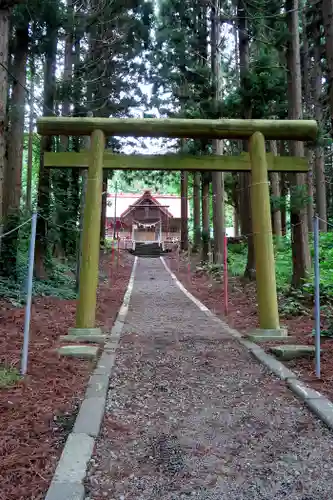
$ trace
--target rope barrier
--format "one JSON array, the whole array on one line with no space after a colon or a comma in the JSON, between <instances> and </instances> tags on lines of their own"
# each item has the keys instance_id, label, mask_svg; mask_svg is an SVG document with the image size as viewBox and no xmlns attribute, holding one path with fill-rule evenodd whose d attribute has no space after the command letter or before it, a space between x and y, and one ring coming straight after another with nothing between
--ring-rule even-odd
<instances>
[{"instance_id":1,"label":"rope barrier","mask_svg":"<svg viewBox=\"0 0 333 500\"><path fill-rule=\"evenodd\" d=\"M74 230L81 233L83 230L78 227L74 227L69 225L61 225L57 223L50 217L51 218L46 218L46 217L39 213L37 215L47 222L51 223L55 226L62 229L70 230ZM69 222L68 224L70 224Z\"/></svg>"},{"instance_id":2,"label":"rope barrier","mask_svg":"<svg viewBox=\"0 0 333 500\"><path fill-rule=\"evenodd\" d=\"M333 227L333 224L319 217L318 216L318 220L326 223L328 226Z\"/></svg>"},{"instance_id":3,"label":"rope barrier","mask_svg":"<svg viewBox=\"0 0 333 500\"><path fill-rule=\"evenodd\" d=\"M0 236L0 240L9 235L18 230L22 227L24 226L32 220L32 217L30 217L30 218L21 224L9 231L5 233Z\"/></svg>"}]
</instances>

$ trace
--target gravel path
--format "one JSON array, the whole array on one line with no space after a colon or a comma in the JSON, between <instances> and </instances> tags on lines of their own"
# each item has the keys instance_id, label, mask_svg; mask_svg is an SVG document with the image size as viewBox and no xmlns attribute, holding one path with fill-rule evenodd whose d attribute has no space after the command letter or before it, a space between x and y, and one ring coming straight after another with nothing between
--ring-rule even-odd
<instances>
[{"instance_id":1,"label":"gravel path","mask_svg":"<svg viewBox=\"0 0 333 500\"><path fill-rule=\"evenodd\" d=\"M103 427L87 477L87 500L176 500L190 498L198 500L331 500L333 496L333 436L279 381L269 374L236 342L225 335L218 323L201 312L178 288L159 259L139 259L129 311L117 357L115 372L111 382Z\"/></svg>"}]
</instances>

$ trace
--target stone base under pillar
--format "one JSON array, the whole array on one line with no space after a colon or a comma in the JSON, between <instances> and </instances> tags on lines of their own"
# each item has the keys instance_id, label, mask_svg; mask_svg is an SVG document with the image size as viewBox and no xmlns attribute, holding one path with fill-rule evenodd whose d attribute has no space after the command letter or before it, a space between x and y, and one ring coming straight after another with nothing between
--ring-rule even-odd
<instances>
[{"instance_id":1,"label":"stone base under pillar","mask_svg":"<svg viewBox=\"0 0 333 500\"><path fill-rule=\"evenodd\" d=\"M64 335L60 337L60 341L64 343L71 343L76 344L83 343L94 344L92 343L99 344L103 344L107 341L107 336L103 334L101 328L70 328L68 334L69 335Z\"/></svg>"},{"instance_id":2,"label":"stone base under pillar","mask_svg":"<svg viewBox=\"0 0 333 500\"><path fill-rule=\"evenodd\" d=\"M81 345L67 345L61 347L57 349L58 354L62 356L73 357L83 359L91 359L93 360L97 358L99 350L99 347L95 346Z\"/></svg>"},{"instance_id":3,"label":"stone base under pillar","mask_svg":"<svg viewBox=\"0 0 333 500\"><path fill-rule=\"evenodd\" d=\"M256 342L275 341L273 340L286 341L293 339L290 337L288 335L287 329L283 327L279 329L255 329L249 332L246 336L249 340Z\"/></svg>"},{"instance_id":4,"label":"stone base under pillar","mask_svg":"<svg viewBox=\"0 0 333 500\"><path fill-rule=\"evenodd\" d=\"M76 344L77 343L99 344L103 344L107 341L107 336L105 335L97 335L82 334L78 335L66 335L60 336L60 341L63 343L72 343Z\"/></svg>"},{"instance_id":5,"label":"stone base under pillar","mask_svg":"<svg viewBox=\"0 0 333 500\"><path fill-rule=\"evenodd\" d=\"M287 343L296 341L294 336L288 336L268 335L255 335L249 334L245 336L250 341L258 343L271 342L275 341Z\"/></svg>"},{"instance_id":6,"label":"stone base under pillar","mask_svg":"<svg viewBox=\"0 0 333 500\"><path fill-rule=\"evenodd\" d=\"M83 335L89 336L98 335L102 335L102 331L101 328L70 328L68 332L68 335L78 336Z\"/></svg>"},{"instance_id":7,"label":"stone base under pillar","mask_svg":"<svg viewBox=\"0 0 333 500\"><path fill-rule=\"evenodd\" d=\"M279 345L270 348L269 351L273 354L279 359L283 361L287 361L300 358L314 358L315 354L315 346L303 345Z\"/></svg>"}]
</instances>

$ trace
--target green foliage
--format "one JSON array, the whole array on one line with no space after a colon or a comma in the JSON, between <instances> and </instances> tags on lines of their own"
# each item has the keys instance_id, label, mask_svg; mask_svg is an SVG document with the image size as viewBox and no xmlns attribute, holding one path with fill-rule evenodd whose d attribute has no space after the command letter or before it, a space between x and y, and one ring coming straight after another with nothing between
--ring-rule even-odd
<instances>
[{"instance_id":1,"label":"green foliage","mask_svg":"<svg viewBox=\"0 0 333 500\"><path fill-rule=\"evenodd\" d=\"M267 118L271 117L286 118L287 113L286 90L286 75L283 67L279 64L277 51L272 50L269 54L261 51L251 63L251 70L244 75L243 86L231 89L223 103L221 103L223 116L233 118L238 118L243 115L243 108L250 108L252 112L252 118Z\"/></svg>"},{"instance_id":2,"label":"green foliage","mask_svg":"<svg viewBox=\"0 0 333 500\"><path fill-rule=\"evenodd\" d=\"M32 162L32 198L33 202L36 200L37 190L38 175L39 171L40 159L40 143L41 137L34 133L32 143L33 147ZM22 195L21 200L22 208L24 207L26 199L27 180L28 154L28 144L29 138L27 132L24 135L23 157L22 172Z\"/></svg>"},{"instance_id":3,"label":"green foliage","mask_svg":"<svg viewBox=\"0 0 333 500\"><path fill-rule=\"evenodd\" d=\"M203 245L207 245L209 243L210 239L210 233L205 231L202 231L201 237L203 244Z\"/></svg>"},{"instance_id":4,"label":"green foliage","mask_svg":"<svg viewBox=\"0 0 333 500\"><path fill-rule=\"evenodd\" d=\"M160 2L156 25L156 40L151 57L152 75L154 97L153 104L167 104L162 114L195 118L208 117L216 113L215 106L212 99L212 82L210 66L202 63L207 56L207 44L208 26L206 20L207 8L201 1L179 0L164 0ZM170 92L171 96L172 109L170 105Z\"/></svg>"},{"instance_id":5,"label":"green foliage","mask_svg":"<svg viewBox=\"0 0 333 500\"><path fill-rule=\"evenodd\" d=\"M146 99L137 83L145 83L147 74L146 53L150 46L150 34L153 17L153 3L145 0L137 0L106 2L94 1L87 5L74 2L67 6L65 2L46 0L32 0L27 8L26 1L13 9L11 22L14 48L17 41L15 37L20 29L29 27L29 63L27 75L27 90L33 87L30 79L34 78L35 97L34 110L39 115L41 109L50 116L60 114L62 103L66 100L75 116L85 115L89 109L97 116L118 116L131 115L132 108L145 103ZM39 212L44 218L38 220L37 231L39 235L40 251L52 278L43 284L35 284L41 294L57 293L68 295L65 291L54 290L53 254L65 259L74 257L77 253L80 194L80 183L78 171L51 171L49 184L48 173L43 174L38 196ZM17 295L21 276L15 276L9 265L20 273L20 263L15 263L16 258L20 261L20 253L15 250L22 243L15 240L7 253L3 252L3 276L17 277L18 284L13 286L10 295ZM33 143L32 188L32 201L36 204L40 156L40 139L35 133ZM64 40L72 40L73 56L72 64L73 73L69 79L59 75L59 70L64 62ZM25 196L27 181L27 152L28 138L25 134L23 153L22 186L22 210L25 206ZM50 62L52 40L58 37L57 58L48 75L49 80L45 82L44 61ZM82 140L69 138L68 150L78 150L83 144ZM110 137L108 145L116 151L121 147L120 141ZM52 72L56 73L56 88L52 91ZM52 149L56 151L59 147L59 138L53 141ZM37 97L44 84L45 95L41 99ZM22 214L14 214L17 222ZM4 289L8 289L8 283L3 283ZM50 97L54 92L55 102Z\"/></svg>"},{"instance_id":6,"label":"green foliage","mask_svg":"<svg viewBox=\"0 0 333 500\"><path fill-rule=\"evenodd\" d=\"M271 195L270 198L271 203L271 207L272 211L279 211L286 210L287 208L287 201L286 197L282 196L275 196Z\"/></svg>"},{"instance_id":7,"label":"green foliage","mask_svg":"<svg viewBox=\"0 0 333 500\"><path fill-rule=\"evenodd\" d=\"M74 278L75 266L66 265L55 262L52 269L52 274L48 280L35 280L34 289L35 295L42 296L51 296L66 299L76 299L76 294L75 287L76 283Z\"/></svg>"},{"instance_id":8,"label":"green foliage","mask_svg":"<svg viewBox=\"0 0 333 500\"><path fill-rule=\"evenodd\" d=\"M276 276L280 314L287 316L294 316L308 314L309 306L313 304L314 290L314 278L312 273L305 281L301 289L295 290L290 287L292 268L291 245L289 237L282 237L275 242ZM333 233L321 233L320 238L320 294L321 300L324 305L325 317L332 326L333 332L333 278L332 274L333 262ZM232 276L242 276L246 263L247 248L245 243L228 245L228 260L229 274Z\"/></svg>"},{"instance_id":9,"label":"green foliage","mask_svg":"<svg viewBox=\"0 0 333 500\"><path fill-rule=\"evenodd\" d=\"M16 256L17 248L18 232L16 229L20 223L20 213L9 213L6 218L4 226L4 236L2 240L0 262L0 271L2 276L10 277L13 281L17 279L16 270Z\"/></svg>"},{"instance_id":10,"label":"green foliage","mask_svg":"<svg viewBox=\"0 0 333 500\"><path fill-rule=\"evenodd\" d=\"M325 321L326 328L321 328L320 335L327 338L333 339L333 310L332 305L326 304L325 305L321 307L321 316ZM315 333L315 330L313 330L312 334L314 337Z\"/></svg>"},{"instance_id":11,"label":"green foliage","mask_svg":"<svg viewBox=\"0 0 333 500\"><path fill-rule=\"evenodd\" d=\"M118 192L136 193L141 192L145 189L151 189L152 193L171 194L180 194L180 172L149 171L117 171L115 175L109 184L109 187L113 193L116 189L116 183Z\"/></svg>"},{"instance_id":12,"label":"green foliage","mask_svg":"<svg viewBox=\"0 0 333 500\"><path fill-rule=\"evenodd\" d=\"M51 296L63 299L76 299L75 280L73 276L74 266L65 265L52 261L52 274L48 280L34 280L33 287L33 295L43 297ZM19 252L17 271L19 278L16 282L10 278L0 277L0 296L10 301L15 306L22 307L25 302L26 293L25 292L25 286L27 274L27 253Z\"/></svg>"},{"instance_id":13,"label":"green foliage","mask_svg":"<svg viewBox=\"0 0 333 500\"><path fill-rule=\"evenodd\" d=\"M16 383L20 380L20 375L16 369L9 367L0 366L0 389L8 388Z\"/></svg>"},{"instance_id":14,"label":"green foliage","mask_svg":"<svg viewBox=\"0 0 333 500\"><path fill-rule=\"evenodd\" d=\"M327 233L320 233L320 249L319 253L320 267L320 295L322 299L328 302L333 304L333 279L332 275L333 263L333 232ZM313 295L314 289L313 281L309 281L305 286L309 293ZM312 257L314 252L312 248Z\"/></svg>"},{"instance_id":15,"label":"green foliage","mask_svg":"<svg viewBox=\"0 0 333 500\"><path fill-rule=\"evenodd\" d=\"M287 317L303 315L308 315L308 307L309 303L305 301L305 297L301 290L296 290L291 288L285 293L279 293L278 297L279 301L279 310L280 314Z\"/></svg>"},{"instance_id":16,"label":"green foliage","mask_svg":"<svg viewBox=\"0 0 333 500\"><path fill-rule=\"evenodd\" d=\"M132 108L144 103L145 97L137 83L145 81L147 71L146 64L146 52L150 45L150 30L153 17L153 6L151 2L142 0L131 0L124 2L118 0L111 2L96 2L95 8L91 10L87 16L87 32L92 42L87 52L80 51L85 60L76 77L80 79L82 90L88 85L88 91L93 99L85 106L92 111L95 116L122 116L130 114ZM101 64L100 61L107 61L107 64Z\"/></svg>"},{"instance_id":17,"label":"green foliage","mask_svg":"<svg viewBox=\"0 0 333 500\"><path fill-rule=\"evenodd\" d=\"M228 271L231 276L241 276L244 272L246 262L247 254L247 246L243 242L238 244L228 245Z\"/></svg>"},{"instance_id":18,"label":"green foliage","mask_svg":"<svg viewBox=\"0 0 333 500\"><path fill-rule=\"evenodd\" d=\"M307 185L293 185L295 186L290 186L290 211L293 212L297 212L299 211L308 205L311 198L309 197L308 193L308 189Z\"/></svg>"}]
</instances>

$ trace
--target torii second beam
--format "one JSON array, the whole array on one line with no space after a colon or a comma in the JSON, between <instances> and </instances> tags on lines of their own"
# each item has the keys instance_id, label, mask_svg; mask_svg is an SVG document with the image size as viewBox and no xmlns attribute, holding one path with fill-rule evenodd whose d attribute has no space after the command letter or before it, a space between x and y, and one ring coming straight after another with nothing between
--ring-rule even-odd
<instances>
[{"instance_id":1,"label":"torii second beam","mask_svg":"<svg viewBox=\"0 0 333 500\"><path fill-rule=\"evenodd\" d=\"M209 155L195 156L174 154L158 155L121 155L106 151L103 157L103 168L108 169L131 170L156 170L175 171L179 170L186 171L229 171L234 172L251 171L251 165L249 153L243 153L236 156L225 156ZM44 152L44 163L45 167L56 168L87 168L89 160L89 151L82 152ZM268 171L275 172L307 172L309 168L307 160L304 158L285 156L275 156L271 153L267 153L267 165Z\"/></svg>"}]
</instances>

